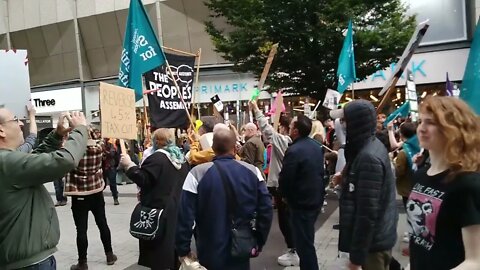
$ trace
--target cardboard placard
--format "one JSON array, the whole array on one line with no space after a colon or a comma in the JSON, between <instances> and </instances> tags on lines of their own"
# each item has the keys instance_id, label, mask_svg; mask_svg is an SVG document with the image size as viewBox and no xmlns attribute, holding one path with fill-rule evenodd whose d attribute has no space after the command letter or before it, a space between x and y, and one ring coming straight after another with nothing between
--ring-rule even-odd
<instances>
[{"instance_id":1,"label":"cardboard placard","mask_svg":"<svg viewBox=\"0 0 480 270\"><path fill-rule=\"evenodd\" d=\"M102 137L107 138L130 139L137 139L136 113L135 112L135 95L134 90L105 83L100 83L100 100L101 122L101 129Z\"/></svg>"},{"instance_id":2,"label":"cardboard placard","mask_svg":"<svg viewBox=\"0 0 480 270\"><path fill-rule=\"evenodd\" d=\"M283 98L283 96L281 92L278 92L277 96L275 100L275 109L276 107L275 113L273 118L274 130L277 131L279 126L280 117L282 112Z\"/></svg>"}]
</instances>

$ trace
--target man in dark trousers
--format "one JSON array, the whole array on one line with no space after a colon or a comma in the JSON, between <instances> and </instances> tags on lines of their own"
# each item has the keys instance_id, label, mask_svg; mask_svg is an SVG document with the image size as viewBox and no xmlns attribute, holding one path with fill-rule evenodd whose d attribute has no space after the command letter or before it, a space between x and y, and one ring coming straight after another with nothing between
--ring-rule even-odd
<instances>
[{"instance_id":1,"label":"man in dark trousers","mask_svg":"<svg viewBox=\"0 0 480 270\"><path fill-rule=\"evenodd\" d=\"M214 161L198 165L191 170L185 180L181 197L176 235L176 248L180 257L195 257L190 249L194 223L196 232L196 242L199 262L209 270L250 270L250 258L235 258L231 257L232 227L232 219L235 227L255 225L253 233L257 246L251 250L251 257L257 256L266 242L271 225L273 213L271 197L267 190L264 180L260 171L255 167L242 161L235 160L235 145L236 139L234 133L228 130L221 130L214 134L212 147L215 153ZM237 201L235 209L229 209L230 202ZM223 185L230 185L232 194L227 194L228 187Z\"/></svg>"},{"instance_id":2,"label":"man in dark trousers","mask_svg":"<svg viewBox=\"0 0 480 270\"><path fill-rule=\"evenodd\" d=\"M396 242L397 232L398 213L396 203L395 181L387 149L375 136L376 126L376 114L374 106L367 100L356 100L347 104L343 109L334 110L329 113L334 118L339 118L346 127L346 141L345 154L347 165L343 174L342 189L342 195L340 199L340 220L339 251L348 252L350 256L349 270L388 270L391 258L391 251Z\"/></svg>"},{"instance_id":3,"label":"man in dark trousers","mask_svg":"<svg viewBox=\"0 0 480 270\"><path fill-rule=\"evenodd\" d=\"M284 157L279 179L279 188L281 195L287 203L291 214L290 219L293 231L296 250L300 260L300 270L319 270L314 243L314 238L315 230L314 225L323 204L325 192L324 185L323 151L320 145L308 136L311 132L312 122L308 117L301 115L291 120L289 135L293 142L286 152Z\"/></svg>"}]
</instances>

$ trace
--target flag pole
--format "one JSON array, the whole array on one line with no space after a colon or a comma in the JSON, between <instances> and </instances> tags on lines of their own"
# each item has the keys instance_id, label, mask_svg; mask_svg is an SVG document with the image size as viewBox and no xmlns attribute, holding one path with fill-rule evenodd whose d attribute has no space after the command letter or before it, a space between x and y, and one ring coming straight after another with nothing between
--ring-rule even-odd
<instances>
[{"instance_id":1,"label":"flag pole","mask_svg":"<svg viewBox=\"0 0 480 270\"><path fill-rule=\"evenodd\" d=\"M148 98L147 94L144 93L142 99L144 112L143 116L144 116L143 122L144 122L143 126L145 139L150 137L150 131L147 127L149 126L148 114L146 104L146 99ZM145 93L146 86L145 85L145 78L146 77L142 76L142 88Z\"/></svg>"},{"instance_id":2,"label":"flag pole","mask_svg":"<svg viewBox=\"0 0 480 270\"><path fill-rule=\"evenodd\" d=\"M186 55L191 56L197 56L197 54L192 53L183 51L176 49L164 46L162 46L163 49L168 50L174 52L175 52Z\"/></svg>"},{"instance_id":3,"label":"flag pole","mask_svg":"<svg viewBox=\"0 0 480 270\"><path fill-rule=\"evenodd\" d=\"M192 104L191 113L191 114L193 118L194 110L195 99L196 95L195 92L195 87L198 87L199 77L200 68L201 58L202 49L200 47L196 55L198 61L197 64L196 72L195 76L195 80L192 88L193 96L191 104ZM200 104L198 96L197 105L197 109L198 119L200 119ZM200 94L199 90L198 93L199 94Z\"/></svg>"},{"instance_id":4,"label":"flag pole","mask_svg":"<svg viewBox=\"0 0 480 270\"><path fill-rule=\"evenodd\" d=\"M356 99L355 98L354 90L355 92L354 86L354 82L351 83L352 89L352 100Z\"/></svg>"}]
</instances>

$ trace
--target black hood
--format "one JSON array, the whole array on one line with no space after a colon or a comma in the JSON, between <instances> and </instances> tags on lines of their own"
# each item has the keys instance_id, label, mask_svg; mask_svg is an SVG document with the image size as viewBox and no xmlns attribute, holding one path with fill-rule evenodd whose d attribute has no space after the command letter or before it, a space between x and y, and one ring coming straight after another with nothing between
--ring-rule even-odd
<instances>
[{"instance_id":1,"label":"black hood","mask_svg":"<svg viewBox=\"0 0 480 270\"><path fill-rule=\"evenodd\" d=\"M347 159L347 162L351 161L366 144L371 140L375 139L376 125L376 112L372 103L365 100L356 100L347 104L344 109L344 119L346 122L346 146L345 155Z\"/></svg>"}]
</instances>

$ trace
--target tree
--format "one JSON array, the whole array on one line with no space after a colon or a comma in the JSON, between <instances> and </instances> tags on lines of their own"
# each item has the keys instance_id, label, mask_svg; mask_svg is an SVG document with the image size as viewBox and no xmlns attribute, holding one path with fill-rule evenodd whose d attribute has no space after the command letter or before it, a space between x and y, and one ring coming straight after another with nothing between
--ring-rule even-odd
<instances>
[{"instance_id":1,"label":"tree","mask_svg":"<svg viewBox=\"0 0 480 270\"><path fill-rule=\"evenodd\" d=\"M399 0L225 0L209 0L206 4L211 12L211 20L206 22L206 30L210 35L216 49L224 58L234 64L234 70L241 72L251 72L259 78L272 44L279 42L279 49L273 62L267 82L274 89L284 88L288 92L319 98L323 98L327 88L336 88L337 84L336 71L344 37L342 33L347 28L348 20L352 19L354 26L354 45L357 75L360 80L373 73L380 68L385 68L398 59L408 42L415 27L415 17L405 15L406 9ZM225 20L226 25L220 27L219 20Z\"/></svg>"}]
</instances>

